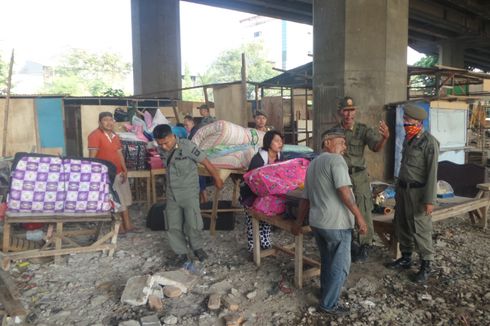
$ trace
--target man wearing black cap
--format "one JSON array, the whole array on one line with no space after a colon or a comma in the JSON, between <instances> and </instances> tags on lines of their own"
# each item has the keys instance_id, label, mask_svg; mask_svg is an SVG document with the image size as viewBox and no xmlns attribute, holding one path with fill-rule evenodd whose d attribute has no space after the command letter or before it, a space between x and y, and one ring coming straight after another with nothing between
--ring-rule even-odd
<instances>
[{"instance_id":1,"label":"man wearing black cap","mask_svg":"<svg viewBox=\"0 0 490 326\"><path fill-rule=\"evenodd\" d=\"M258 129L256 130L266 132L272 129L270 128L268 128L267 125L267 115L262 111L258 111L260 110L256 111L254 118L255 124L255 129Z\"/></svg>"},{"instance_id":2,"label":"man wearing black cap","mask_svg":"<svg viewBox=\"0 0 490 326\"><path fill-rule=\"evenodd\" d=\"M293 234L301 234L301 227L307 214L309 214L309 223L314 233L321 257L321 290L320 311L333 315L343 315L348 313L348 308L338 305L338 302L342 287L350 270L351 260L351 254L352 231L356 223L360 234L366 234L367 226L353 195L347 164L342 156L346 149L346 142L344 130L340 128L334 128L329 130L322 135L322 146L324 153L314 159L308 167L303 194L303 198L300 203L298 216L295 224L292 229Z\"/></svg>"},{"instance_id":3,"label":"man wearing black cap","mask_svg":"<svg viewBox=\"0 0 490 326\"><path fill-rule=\"evenodd\" d=\"M212 123L216 121L216 117L211 116L209 108L207 104L202 104L202 105L198 107L200 114L202 117L202 118L199 124L199 128L208 124Z\"/></svg>"},{"instance_id":4,"label":"man wearing black cap","mask_svg":"<svg viewBox=\"0 0 490 326\"><path fill-rule=\"evenodd\" d=\"M352 183L357 204L363 215L368 226L368 232L364 235L359 234L358 239L360 246L360 250L353 250L353 261L362 261L367 259L368 255L368 251L373 242L374 230L371 212L373 208L372 197L369 177L367 171L367 167L364 155L364 150L366 146L375 153L381 150L389 137L389 129L384 121L379 122L378 132L362 123L355 122L356 107L351 97L346 97L339 103L338 112L341 118L341 122L335 128L342 128L345 132L347 150L344 155Z\"/></svg>"},{"instance_id":5,"label":"man wearing black cap","mask_svg":"<svg viewBox=\"0 0 490 326\"><path fill-rule=\"evenodd\" d=\"M439 149L439 143L433 135L423 129L422 121L428 117L424 109L416 105L409 103L404 107L404 127L406 135L403 145L401 163L396 190L395 231L400 244L401 258L389 264L388 267L409 269L412 264L412 254L415 244L421 260L420 270L414 277L414 281L420 283L427 281L431 272L431 263L434 259L434 251L432 243L432 219L431 215L436 198L437 170Z\"/></svg>"}]
</instances>

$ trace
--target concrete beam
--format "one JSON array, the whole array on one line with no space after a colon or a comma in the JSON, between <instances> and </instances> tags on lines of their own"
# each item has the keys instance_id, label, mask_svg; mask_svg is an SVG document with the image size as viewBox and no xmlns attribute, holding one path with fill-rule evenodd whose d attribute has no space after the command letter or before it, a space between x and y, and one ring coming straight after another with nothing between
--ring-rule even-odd
<instances>
[{"instance_id":1,"label":"concrete beam","mask_svg":"<svg viewBox=\"0 0 490 326\"><path fill-rule=\"evenodd\" d=\"M314 132L315 148L320 147L320 134L338 121L337 108L337 101L344 96L352 96L359 107L356 120L363 122L377 130L379 120L386 120L384 108L385 104L406 100L407 71L406 67L408 36L408 0L315 0L313 10L314 20L314 76L313 80L314 94ZM375 158L371 153L367 157L370 174L376 178L382 178L392 175L391 155L377 153Z\"/></svg>"},{"instance_id":2,"label":"concrete beam","mask_svg":"<svg viewBox=\"0 0 490 326\"><path fill-rule=\"evenodd\" d=\"M182 76L181 71L180 19L179 0L131 0L132 18L134 93L136 95L156 96L181 99L181 92L176 90L180 89Z\"/></svg>"},{"instance_id":3,"label":"concrete beam","mask_svg":"<svg viewBox=\"0 0 490 326\"><path fill-rule=\"evenodd\" d=\"M464 49L465 51L464 45L459 42L455 40L446 40L439 43L439 64L446 66L458 68L465 68L464 61Z\"/></svg>"}]
</instances>

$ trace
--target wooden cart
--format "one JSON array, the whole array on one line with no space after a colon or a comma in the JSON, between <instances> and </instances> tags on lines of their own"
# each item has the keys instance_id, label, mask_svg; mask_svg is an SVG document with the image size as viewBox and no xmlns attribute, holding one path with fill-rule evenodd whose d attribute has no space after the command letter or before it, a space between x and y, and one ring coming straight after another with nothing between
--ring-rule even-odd
<instances>
[{"instance_id":1,"label":"wooden cart","mask_svg":"<svg viewBox=\"0 0 490 326\"><path fill-rule=\"evenodd\" d=\"M112 256L116 248L117 237L120 224L120 216L110 213L99 214L91 213L84 214L66 213L54 214L56 213L17 213L7 212L4 220L3 241L2 251L0 254L1 267L5 270L9 268L10 262L29 258L54 256L56 261L60 261L60 256L75 253L100 251L107 252L109 256ZM48 234L45 244L41 248L17 252L10 252L11 230L14 223L49 223ZM75 230L64 230L63 228L66 223L95 223L96 227L87 229ZM94 237L94 242L87 245L82 245L73 238L89 235ZM104 233L102 231L104 223L110 223L108 231Z\"/></svg>"}]
</instances>

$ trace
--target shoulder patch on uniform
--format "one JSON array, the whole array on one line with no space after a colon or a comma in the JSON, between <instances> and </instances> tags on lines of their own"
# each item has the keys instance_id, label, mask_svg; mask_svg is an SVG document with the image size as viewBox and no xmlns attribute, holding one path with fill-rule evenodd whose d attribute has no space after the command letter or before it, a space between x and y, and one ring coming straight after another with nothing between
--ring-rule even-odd
<instances>
[{"instance_id":1,"label":"shoulder patch on uniform","mask_svg":"<svg viewBox=\"0 0 490 326\"><path fill-rule=\"evenodd\" d=\"M194 147L191 152L193 155L198 156L202 153L201 152L197 147Z\"/></svg>"}]
</instances>

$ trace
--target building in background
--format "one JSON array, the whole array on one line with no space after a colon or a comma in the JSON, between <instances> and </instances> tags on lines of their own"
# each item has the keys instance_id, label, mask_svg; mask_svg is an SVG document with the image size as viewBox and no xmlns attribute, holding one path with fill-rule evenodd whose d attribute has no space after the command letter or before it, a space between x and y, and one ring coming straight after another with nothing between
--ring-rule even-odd
<instances>
[{"instance_id":1,"label":"building in background","mask_svg":"<svg viewBox=\"0 0 490 326\"><path fill-rule=\"evenodd\" d=\"M242 26L242 37L243 43L258 41L263 43L266 53L268 53L268 60L272 63L274 67L285 70L293 68L311 61L311 56L313 52L313 43L312 26L303 24L261 16L253 16L239 21Z\"/></svg>"}]
</instances>

